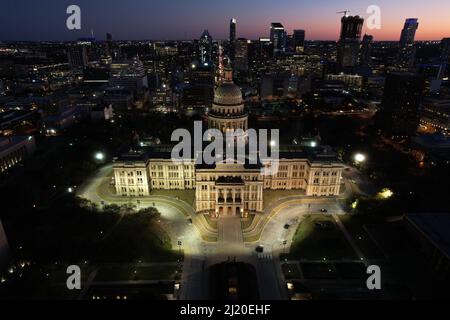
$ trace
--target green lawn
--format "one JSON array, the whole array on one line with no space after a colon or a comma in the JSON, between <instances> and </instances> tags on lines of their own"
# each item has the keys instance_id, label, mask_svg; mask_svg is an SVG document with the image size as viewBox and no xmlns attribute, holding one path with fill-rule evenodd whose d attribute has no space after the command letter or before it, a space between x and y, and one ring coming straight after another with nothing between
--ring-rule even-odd
<instances>
[{"instance_id":1,"label":"green lawn","mask_svg":"<svg viewBox=\"0 0 450 320\"><path fill-rule=\"evenodd\" d=\"M307 215L301 222L294 236L289 256L290 259L308 259L312 260L337 259L355 259L356 255L344 236L336 225L332 230L324 230L316 228L315 223L318 221L329 221L334 224L333 218L321 215Z\"/></svg>"},{"instance_id":2,"label":"green lawn","mask_svg":"<svg viewBox=\"0 0 450 320\"><path fill-rule=\"evenodd\" d=\"M381 259L385 257L379 247L373 241L364 229L362 220L357 216L347 215L339 217L342 222L347 230L351 235L358 246L366 258L371 259Z\"/></svg>"},{"instance_id":3,"label":"green lawn","mask_svg":"<svg viewBox=\"0 0 450 320\"><path fill-rule=\"evenodd\" d=\"M282 269L284 276L286 280L296 279L300 279L301 277L299 268L297 264L289 264L283 263L282 265Z\"/></svg>"},{"instance_id":4,"label":"green lawn","mask_svg":"<svg viewBox=\"0 0 450 320\"><path fill-rule=\"evenodd\" d=\"M214 229L217 230L218 226L217 227L218 221L218 219L216 218L211 218L211 216L207 214L205 214L203 215L209 226Z\"/></svg>"},{"instance_id":5,"label":"green lawn","mask_svg":"<svg viewBox=\"0 0 450 320\"><path fill-rule=\"evenodd\" d=\"M104 267L100 268L93 282L116 281L128 281L151 280L174 280L181 276L181 270L177 266L169 265L158 265L156 266L150 266L142 267L138 266L116 267Z\"/></svg>"},{"instance_id":6,"label":"green lawn","mask_svg":"<svg viewBox=\"0 0 450 320\"><path fill-rule=\"evenodd\" d=\"M334 267L338 274L340 278L345 279L366 279L368 276L366 272L366 268L364 264L362 263L334 263Z\"/></svg>"},{"instance_id":7,"label":"green lawn","mask_svg":"<svg viewBox=\"0 0 450 320\"><path fill-rule=\"evenodd\" d=\"M7 274L6 278L6 282L0 285L0 298L5 299L11 299L16 298L25 299L45 299L72 300L77 298L80 293L78 290L69 290L66 285L66 281L69 276L66 272L69 265L76 264L80 266L81 272L81 279L82 287L92 271L95 269L95 266L81 262L77 263L61 262L60 263L40 266L34 265L25 267L24 269L18 269L13 276Z\"/></svg>"},{"instance_id":8,"label":"green lawn","mask_svg":"<svg viewBox=\"0 0 450 320\"><path fill-rule=\"evenodd\" d=\"M184 201L188 203L189 205L193 205L195 200L195 190L165 190L153 189L150 195L153 196L165 196L174 198L178 197L179 199Z\"/></svg>"},{"instance_id":9,"label":"green lawn","mask_svg":"<svg viewBox=\"0 0 450 320\"><path fill-rule=\"evenodd\" d=\"M266 208L277 201L282 198L293 196L300 196L305 194L306 193L302 190L264 190L263 193L263 204L264 208Z\"/></svg>"},{"instance_id":10,"label":"green lawn","mask_svg":"<svg viewBox=\"0 0 450 320\"><path fill-rule=\"evenodd\" d=\"M178 252L178 248L173 248L169 237L165 231L155 222L145 217L139 217L135 215L126 215L122 220L114 229L102 246L101 250L96 258L102 262L130 262L140 260L147 262L159 262L176 261L182 254Z\"/></svg>"},{"instance_id":11,"label":"green lawn","mask_svg":"<svg viewBox=\"0 0 450 320\"><path fill-rule=\"evenodd\" d=\"M301 266L303 274L305 279L334 279L338 278L338 277L337 273L332 264L328 263L301 263Z\"/></svg>"},{"instance_id":12,"label":"green lawn","mask_svg":"<svg viewBox=\"0 0 450 320\"><path fill-rule=\"evenodd\" d=\"M244 230L251 226L252 223L255 217L255 214L249 214L247 218L241 219L241 224L242 230Z\"/></svg>"}]
</instances>

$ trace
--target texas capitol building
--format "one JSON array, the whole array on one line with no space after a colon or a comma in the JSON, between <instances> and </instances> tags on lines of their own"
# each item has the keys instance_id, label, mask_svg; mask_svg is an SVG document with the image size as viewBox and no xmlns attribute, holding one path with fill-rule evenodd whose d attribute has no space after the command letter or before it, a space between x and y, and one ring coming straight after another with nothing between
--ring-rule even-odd
<instances>
[{"instance_id":1,"label":"texas capitol building","mask_svg":"<svg viewBox=\"0 0 450 320\"><path fill-rule=\"evenodd\" d=\"M297 190L306 196L339 196L343 166L328 146L303 147L297 146L279 146L279 165L277 173L273 175L262 174L265 164L251 164L247 161L217 161L214 165L196 164L194 159L176 165L171 158L172 146L158 145L145 150L131 152L114 159L113 168L116 195L127 197L142 197L149 196L152 190L160 189L169 190L195 189L195 208L197 212L208 213L215 216L232 215L245 215L251 212L263 212L263 190ZM248 115L244 108L244 103L240 88L232 82L231 71L227 71L223 82L215 89L212 109L208 115L208 127L218 129L224 133L238 129L248 130Z\"/></svg>"}]
</instances>

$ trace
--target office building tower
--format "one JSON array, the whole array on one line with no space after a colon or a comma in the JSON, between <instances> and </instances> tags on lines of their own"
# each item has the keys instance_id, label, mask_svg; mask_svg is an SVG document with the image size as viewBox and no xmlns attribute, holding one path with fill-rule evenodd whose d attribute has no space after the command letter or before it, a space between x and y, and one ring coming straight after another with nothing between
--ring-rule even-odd
<instances>
[{"instance_id":1,"label":"office building tower","mask_svg":"<svg viewBox=\"0 0 450 320\"><path fill-rule=\"evenodd\" d=\"M270 99L275 99L282 98L287 96L289 92L289 86L290 74L285 72L280 73L266 74L261 79L260 92L260 96L262 100Z\"/></svg>"},{"instance_id":2,"label":"office building tower","mask_svg":"<svg viewBox=\"0 0 450 320\"><path fill-rule=\"evenodd\" d=\"M108 55L111 56L112 56L112 49L113 51L112 45L113 47L112 42L112 35L111 33L107 33L106 36L106 50Z\"/></svg>"},{"instance_id":3,"label":"office building tower","mask_svg":"<svg viewBox=\"0 0 450 320\"><path fill-rule=\"evenodd\" d=\"M248 71L248 62L249 40L241 38L239 38L236 42L235 50L235 54L234 69L239 72L244 72Z\"/></svg>"},{"instance_id":4,"label":"office building tower","mask_svg":"<svg viewBox=\"0 0 450 320\"><path fill-rule=\"evenodd\" d=\"M401 68L409 69L413 67L415 62L416 50L414 45L414 41L415 35L419 25L417 18L410 18L406 20L404 26L401 33L400 42L400 46L399 57L398 61Z\"/></svg>"},{"instance_id":5,"label":"office building tower","mask_svg":"<svg viewBox=\"0 0 450 320\"><path fill-rule=\"evenodd\" d=\"M358 61L360 42L362 28L364 21L364 19L358 16L349 16L345 15L341 20L341 28L340 35L337 47L337 58L338 66L341 71L350 71L357 65Z\"/></svg>"},{"instance_id":6,"label":"office building tower","mask_svg":"<svg viewBox=\"0 0 450 320\"><path fill-rule=\"evenodd\" d=\"M232 45L236 40L236 30L237 20L234 18L233 17L230 21L230 29L229 40Z\"/></svg>"},{"instance_id":7,"label":"office building tower","mask_svg":"<svg viewBox=\"0 0 450 320\"><path fill-rule=\"evenodd\" d=\"M400 47L403 48L410 47L414 45L414 41L415 35L419 25L418 20L417 18L408 18L410 19L406 19L404 26L401 33L400 42Z\"/></svg>"},{"instance_id":8,"label":"office building tower","mask_svg":"<svg viewBox=\"0 0 450 320\"><path fill-rule=\"evenodd\" d=\"M421 105L425 84L425 80L423 76L412 73L392 73L387 76L384 90L384 94L378 118L379 126L386 134L394 138L402 138L409 137L415 134L420 121L419 112L419 106Z\"/></svg>"},{"instance_id":9,"label":"office building tower","mask_svg":"<svg viewBox=\"0 0 450 320\"><path fill-rule=\"evenodd\" d=\"M85 68L87 65L89 60L86 46L82 44L72 44L74 45L69 45L67 49L69 65L73 68Z\"/></svg>"},{"instance_id":10,"label":"office building tower","mask_svg":"<svg viewBox=\"0 0 450 320\"><path fill-rule=\"evenodd\" d=\"M438 79L442 79L450 77L449 76L450 70L449 65L450 67L450 38L443 38L441 42L440 66L440 67Z\"/></svg>"},{"instance_id":11,"label":"office building tower","mask_svg":"<svg viewBox=\"0 0 450 320\"><path fill-rule=\"evenodd\" d=\"M237 20L234 18L233 17L230 21L230 31L229 38L230 58L233 62L234 61L235 53L236 35L236 28Z\"/></svg>"},{"instance_id":12,"label":"office building tower","mask_svg":"<svg viewBox=\"0 0 450 320\"><path fill-rule=\"evenodd\" d=\"M450 38L443 38L441 41L441 60L445 62L449 62L450 60Z\"/></svg>"},{"instance_id":13,"label":"office building tower","mask_svg":"<svg viewBox=\"0 0 450 320\"><path fill-rule=\"evenodd\" d=\"M210 64L207 65L201 64L192 63L190 68L188 81L190 85L183 89L182 96L182 105L184 109L201 109L210 108L212 104L214 89L214 67Z\"/></svg>"},{"instance_id":14,"label":"office building tower","mask_svg":"<svg viewBox=\"0 0 450 320\"><path fill-rule=\"evenodd\" d=\"M370 66L372 48L373 38L373 37L374 36L365 34L361 43L360 58L360 65L365 66Z\"/></svg>"},{"instance_id":15,"label":"office building tower","mask_svg":"<svg viewBox=\"0 0 450 320\"><path fill-rule=\"evenodd\" d=\"M200 56L200 60L202 64L210 64L212 60L212 46L213 48L212 42L212 38L209 33L208 30L204 30L204 31L200 38L199 43Z\"/></svg>"},{"instance_id":16,"label":"office building tower","mask_svg":"<svg viewBox=\"0 0 450 320\"><path fill-rule=\"evenodd\" d=\"M7 238L1 221L0 219L0 272L6 264L8 259L9 253L9 247Z\"/></svg>"},{"instance_id":17,"label":"office building tower","mask_svg":"<svg viewBox=\"0 0 450 320\"><path fill-rule=\"evenodd\" d=\"M276 52L285 51L286 43L286 32L283 25L281 23L275 22L276 23L271 23L270 32L270 39L272 43L274 48L274 52Z\"/></svg>"},{"instance_id":18,"label":"office building tower","mask_svg":"<svg viewBox=\"0 0 450 320\"><path fill-rule=\"evenodd\" d=\"M148 88L148 80L142 63L137 56L131 60L125 60L121 61L113 62L110 67L110 72L109 85L115 87L120 87L131 92L140 94Z\"/></svg>"},{"instance_id":19,"label":"office building tower","mask_svg":"<svg viewBox=\"0 0 450 320\"><path fill-rule=\"evenodd\" d=\"M302 52L304 51L305 35L305 30L296 29L293 33L293 50L296 52Z\"/></svg>"}]
</instances>

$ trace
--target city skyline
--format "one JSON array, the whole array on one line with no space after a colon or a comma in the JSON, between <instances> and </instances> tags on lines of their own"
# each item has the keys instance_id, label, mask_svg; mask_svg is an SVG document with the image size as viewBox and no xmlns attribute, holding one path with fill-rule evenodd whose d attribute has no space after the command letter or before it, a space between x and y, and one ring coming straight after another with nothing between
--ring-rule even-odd
<instances>
[{"instance_id":1,"label":"city skyline","mask_svg":"<svg viewBox=\"0 0 450 320\"><path fill-rule=\"evenodd\" d=\"M362 1L326 1L320 0L313 2L286 0L279 2L261 0L256 7L254 0L241 1L238 3L222 3L218 5L217 1L208 1L198 0L186 2L175 0L168 3L158 0L150 2L135 0L125 5L119 1L114 1L90 3L83 0L77 2L82 12L82 30L69 31L65 26L67 6L75 3L64 0L55 4L50 0L46 0L31 4L26 1L6 1L0 14L5 27L0 32L0 40L5 41L44 41L72 40L90 35L92 29L97 39L104 39L107 32L111 33L116 40L186 40L199 38L204 29L208 29L214 39L228 39L230 18L237 18L237 36L252 39L269 36L270 22L281 22L290 35L296 29L305 29L307 40L338 40L341 15L335 12L349 9L351 15L359 15L367 20L366 8L373 3ZM391 4L387 1L383 0L376 3L381 9L381 30L368 30L365 22L362 32L372 34L376 41L398 41L405 19L418 17L420 25L416 35L416 40L439 40L447 36L446 30L450 30L450 23L444 15L450 8L450 3L442 0L432 0L425 3L415 1L406 7L401 4ZM432 12L437 6L440 10Z\"/></svg>"}]
</instances>

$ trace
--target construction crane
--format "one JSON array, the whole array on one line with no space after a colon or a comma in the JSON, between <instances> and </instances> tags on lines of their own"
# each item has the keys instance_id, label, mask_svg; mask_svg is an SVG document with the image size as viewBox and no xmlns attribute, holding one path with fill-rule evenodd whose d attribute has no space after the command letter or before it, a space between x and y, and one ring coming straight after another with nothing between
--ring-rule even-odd
<instances>
[{"instance_id":1,"label":"construction crane","mask_svg":"<svg viewBox=\"0 0 450 320\"><path fill-rule=\"evenodd\" d=\"M344 13L344 17L345 15L347 18L348 14L349 12L350 14L350 10L346 10L344 11L336 12L336 14L339 14Z\"/></svg>"}]
</instances>

